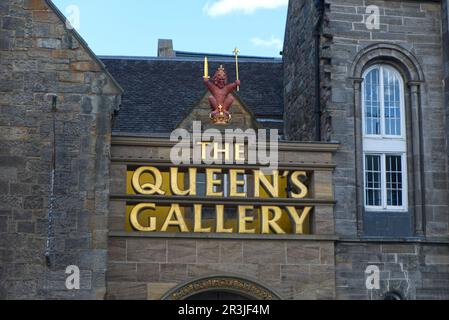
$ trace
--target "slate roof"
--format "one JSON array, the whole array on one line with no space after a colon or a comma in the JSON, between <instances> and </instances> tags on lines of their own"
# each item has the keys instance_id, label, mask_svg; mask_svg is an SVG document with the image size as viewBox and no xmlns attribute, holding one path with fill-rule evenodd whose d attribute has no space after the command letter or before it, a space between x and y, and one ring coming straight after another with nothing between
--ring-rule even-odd
<instances>
[{"instance_id":1,"label":"slate roof","mask_svg":"<svg viewBox=\"0 0 449 320\"><path fill-rule=\"evenodd\" d=\"M192 108L207 92L202 82L203 70L203 59L193 57L173 58L107 57L102 56L101 59L110 73L124 89L122 104L113 128L114 133L146 134L157 133L169 133L188 115ZM244 59L240 64L240 78L242 86L238 95L257 118L266 118L283 119L283 72L282 61L278 59L265 60L261 59ZM213 73L220 64L224 65L230 80L235 80L235 63L233 59L222 56L217 58L211 58L209 64L209 72Z\"/></svg>"}]
</instances>

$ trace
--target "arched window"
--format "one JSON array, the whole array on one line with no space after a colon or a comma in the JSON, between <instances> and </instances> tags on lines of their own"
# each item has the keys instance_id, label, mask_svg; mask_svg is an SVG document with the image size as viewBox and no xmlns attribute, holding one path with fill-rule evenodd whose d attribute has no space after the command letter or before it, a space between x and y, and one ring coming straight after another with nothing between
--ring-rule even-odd
<instances>
[{"instance_id":1,"label":"arched window","mask_svg":"<svg viewBox=\"0 0 449 320\"><path fill-rule=\"evenodd\" d=\"M362 105L363 111L363 140L364 172L364 194L365 210L370 211L407 211L407 161L406 156L407 150L405 120L404 85L401 75L393 68L387 65L375 65L366 70L363 76Z\"/></svg>"}]
</instances>

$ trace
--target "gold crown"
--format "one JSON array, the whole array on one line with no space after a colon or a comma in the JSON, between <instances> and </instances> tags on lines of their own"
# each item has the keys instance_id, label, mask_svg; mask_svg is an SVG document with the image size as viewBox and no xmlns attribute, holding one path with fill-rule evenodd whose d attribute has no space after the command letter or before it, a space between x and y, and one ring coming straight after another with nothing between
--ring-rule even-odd
<instances>
[{"instance_id":1,"label":"gold crown","mask_svg":"<svg viewBox=\"0 0 449 320\"><path fill-rule=\"evenodd\" d=\"M217 70L215 74L215 76L224 77L226 78L227 76L226 72L222 65L220 65L220 66Z\"/></svg>"},{"instance_id":2,"label":"gold crown","mask_svg":"<svg viewBox=\"0 0 449 320\"><path fill-rule=\"evenodd\" d=\"M221 105L217 108L219 109L215 111L210 114L210 117L214 124L221 125L225 125L229 123L231 121L232 117L230 113L225 111L223 111L223 107Z\"/></svg>"}]
</instances>

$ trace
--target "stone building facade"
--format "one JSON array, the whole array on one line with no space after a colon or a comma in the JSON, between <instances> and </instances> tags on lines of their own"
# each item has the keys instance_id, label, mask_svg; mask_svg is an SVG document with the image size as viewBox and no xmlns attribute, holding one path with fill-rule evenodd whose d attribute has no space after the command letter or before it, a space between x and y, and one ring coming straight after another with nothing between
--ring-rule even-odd
<instances>
[{"instance_id":1,"label":"stone building facade","mask_svg":"<svg viewBox=\"0 0 449 320\"><path fill-rule=\"evenodd\" d=\"M241 88L232 107L234 120L229 128L254 129L279 129L283 138L279 143L279 165L281 169L302 170L309 174L310 198L299 200L281 199L271 202L314 207L309 231L302 235L254 234L145 233L130 229L128 221L132 205L149 200L129 189L130 177L140 165L168 168L171 148L170 133L177 128L192 129L192 120L201 120L209 128L207 93L198 76L202 72L204 55L173 50L172 41L160 40L159 57L97 57L77 33L65 24L65 19L50 0L4 0L0 7L0 299L183 299L191 297L282 299L449 299L449 227L448 142L449 138L448 79L448 1L373 0L290 0L282 59L250 57L241 57ZM402 176L408 179L402 198L409 201L399 210L390 210L392 205L374 210L367 208L366 177L366 146L372 141L365 135L368 75L371 70L396 76L400 99L391 99L390 109L401 101L402 139L392 147L402 149ZM263 203L260 199L176 199L180 204L199 201L205 205ZM212 68L225 65L230 79L235 79L233 56L209 55ZM66 268L72 264L80 268L80 290L68 290ZM380 271L380 287L368 289L366 283L370 270ZM376 149L374 157L380 152L385 159L393 152ZM171 197L150 198L167 205ZM387 94L385 90L381 95L384 109Z\"/></svg>"},{"instance_id":2,"label":"stone building facade","mask_svg":"<svg viewBox=\"0 0 449 320\"><path fill-rule=\"evenodd\" d=\"M307 171L314 167L309 189L314 189L313 199L306 200L315 204L313 222L314 230L313 235L272 234L268 235L255 234L217 233L196 234L191 231L186 233L132 232L125 230L124 212L135 204L143 201L142 196L130 191L128 173L143 165L153 165L162 171L171 166L170 151L174 144L166 138L147 136L143 137L114 135L112 143L111 196L109 219L109 247L107 280L108 292L107 299L177 299L177 295L196 295L208 290L213 291L214 287L209 285L191 289L189 285L206 279L219 282L229 278L238 283L237 287L225 285L218 288L248 297L265 299L265 295L254 294L255 291L267 291L271 299L333 299L335 287L334 233L332 186L332 154L339 146L335 144L292 143L281 143L279 147L280 156L279 169L300 168ZM226 199L222 198L203 198L198 196L194 201L211 206L219 203L229 207L244 204L258 205L264 203L254 198ZM144 198L154 203L192 205L192 198L174 199L169 195ZM166 214L162 210L157 212L156 217ZM198 170L206 169L207 165L199 165ZM245 164L248 171L255 167ZM247 281L251 283L246 287L241 285ZM224 170L233 166L223 166ZM188 214L184 214L189 224Z\"/></svg>"},{"instance_id":3,"label":"stone building facade","mask_svg":"<svg viewBox=\"0 0 449 320\"><path fill-rule=\"evenodd\" d=\"M15 299L71 298L94 299L103 298L106 286L105 280L107 249L107 226L109 191L109 161L112 115L119 107L122 90L81 38L72 30L67 29L64 18L50 1L27 0L11 1L0 2L0 109L0 184L1 188L0 221L0 298ZM84 280L81 290L67 291L65 286L66 266L78 263ZM51 169L55 153L55 172L53 188ZM55 198L51 211L50 206L51 193Z\"/></svg>"},{"instance_id":4,"label":"stone building facade","mask_svg":"<svg viewBox=\"0 0 449 320\"><path fill-rule=\"evenodd\" d=\"M352 0L300 1L290 1L284 56L285 80L286 116L293 124L286 123L286 137L299 140L312 136L318 124L321 128L321 139L340 142L341 146L334 159L336 166L334 177L335 196L338 200L335 209L336 232L341 238L336 244L336 298L371 298L380 292L396 291L404 298L448 298L448 216L447 100L444 95L447 64L447 1L367 1ZM366 85L365 71L377 65L384 65L398 70L404 82L405 122L409 186L408 195L409 204L406 212L384 211L378 212L367 210L364 201L364 155L365 151L363 103ZM310 12L315 15L314 21L321 21L318 59L319 72L314 75L319 78L321 97L320 113L306 123L296 122L295 113L314 114L314 106L308 102L313 98L314 87L296 94L290 87L301 87L302 73L311 74L310 51L301 51L301 45L295 39L312 34L312 23L305 31L299 23L289 23L298 20L304 21ZM364 269L372 263L381 269L381 290L368 291L364 286ZM376 28L369 25L374 14L378 14L379 24ZM302 97L292 99L293 94Z\"/></svg>"},{"instance_id":5,"label":"stone building facade","mask_svg":"<svg viewBox=\"0 0 449 320\"><path fill-rule=\"evenodd\" d=\"M449 16L449 9L448 4L446 1L442 1L442 27L443 47L444 69L444 84L448 83L449 69L448 60L449 62L449 43L448 45L449 37L449 24L448 20ZM448 88L445 84L445 101L448 101L449 98L448 93ZM446 117L448 117L447 112L446 113ZM448 118L446 118L446 121L448 121ZM447 109L447 104L446 106L446 111ZM449 137L449 132L448 135Z\"/></svg>"}]
</instances>

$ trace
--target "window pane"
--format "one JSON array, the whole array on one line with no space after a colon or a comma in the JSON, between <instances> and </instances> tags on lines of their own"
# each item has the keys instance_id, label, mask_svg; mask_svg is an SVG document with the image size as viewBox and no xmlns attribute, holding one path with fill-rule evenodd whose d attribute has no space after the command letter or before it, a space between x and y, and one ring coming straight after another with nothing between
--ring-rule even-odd
<instances>
[{"instance_id":1,"label":"window pane","mask_svg":"<svg viewBox=\"0 0 449 320\"><path fill-rule=\"evenodd\" d=\"M381 189L381 157L377 155L367 155L365 158L365 200L366 206L382 206Z\"/></svg>"},{"instance_id":2,"label":"window pane","mask_svg":"<svg viewBox=\"0 0 449 320\"><path fill-rule=\"evenodd\" d=\"M247 175L245 174L237 174L237 180L241 181L245 181L245 184L243 185L238 185L237 188L237 192L240 193L246 193L247 191Z\"/></svg>"},{"instance_id":3,"label":"window pane","mask_svg":"<svg viewBox=\"0 0 449 320\"><path fill-rule=\"evenodd\" d=\"M206 177L205 173L198 173L196 179L197 196L205 196L206 194Z\"/></svg>"},{"instance_id":4,"label":"window pane","mask_svg":"<svg viewBox=\"0 0 449 320\"><path fill-rule=\"evenodd\" d=\"M367 74L365 78L365 99L364 103L365 121L365 134L376 135L380 135L380 110L379 87L379 69L374 69Z\"/></svg>"},{"instance_id":5,"label":"window pane","mask_svg":"<svg viewBox=\"0 0 449 320\"><path fill-rule=\"evenodd\" d=\"M386 156L386 177L387 199L387 206L397 206L399 207L403 205L403 185L402 160L402 156Z\"/></svg>"},{"instance_id":6,"label":"window pane","mask_svg":"<svg viewBox=\"0 0 449 320\"><path fill-rule=\"evenodd\" d=\"M214 174L213 179L216 180L220 180L221 182L221 184L214 185L213 188L213 192L223 192L224 197L225 196L228 196L228 175L226 174Z\"/></svg>"},{"instance_id":7,"label":"window pane","mask_svg":"<svg viewBox=\"0 0 449 320\"><path fill-rule=\"evenodd\" d=\"M383 70L384 94L384 106L385 128L385 134L390 135L401 136L401 104L400 85L398 77L391 70L385 69Z\"/></svg>"}]
</instances>

